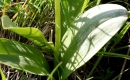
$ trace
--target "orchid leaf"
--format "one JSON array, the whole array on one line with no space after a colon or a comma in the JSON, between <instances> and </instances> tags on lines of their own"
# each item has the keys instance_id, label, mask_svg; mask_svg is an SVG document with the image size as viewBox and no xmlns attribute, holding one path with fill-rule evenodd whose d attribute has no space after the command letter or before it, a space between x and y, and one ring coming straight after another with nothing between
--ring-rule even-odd
<instances>
[{"instance_id":1,"label":"orchid leaf","mask_svg":"<svg viewBox=\"0 0 130 80\"><path fill-rule=\"evenodd\" d=\"M18 42L14 41L11 41L7 39L3 38L1 38L0 41L0 62L4 64L12 67L18 69L26 71L34 74L41 75L49 75L50 69L45 57L44 56L38 49L32 46Z\"/></svg>"},{"instance_id":2,"label":"orchid leaf","mask_svg":"<svg viewBox=\"0 0 130 80\"><path fill-rule=\"evenodd\" d=\"M1 17L2 25L3 28L6 29L10 30L20 35L25 37L26 38L30 40L39 46L41 46L45 51L47 50L48 53L48 50L52 52L53 52L54 47L53 47L50 45L49 44L46 39L43 35L43 34L38 28L28 27L16 27L18 26L14 24L7 15L5 15ZM47 47L47 49L45 50L45 48L43 47Z\"/></svg>"},{"instance_id":3,"label":"orchid leaf","mask_svg":"<svg viewBox=\"0 0 130 80\"><path fill-rule=\"evenodd\" d=\"M63 71L61 75L61 79L66 79L71 73L84 64L90 60L105 44L119 31L124 24L128 18L128 14L126 9L123 7L119 5L113 4L103 4L105 5L100 5L92 8L87 11L78 18L76 19L74 24L70 27L67 30L67 31L63 37L61 43L62 41L61 54L61 60L59 61L63 61L62 67L62 71Z\"/></svg>"}]
</instances>

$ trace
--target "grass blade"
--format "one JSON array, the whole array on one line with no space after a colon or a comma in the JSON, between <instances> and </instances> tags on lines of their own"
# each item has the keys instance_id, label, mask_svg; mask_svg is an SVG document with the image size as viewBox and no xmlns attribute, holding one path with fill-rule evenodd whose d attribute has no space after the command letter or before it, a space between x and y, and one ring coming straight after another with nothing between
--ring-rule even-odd
<instances>
[{"instance_id":1,"label":"grass blade","mask_svg":"<svg viewBox=\"0 0 130 80\"><path fill-rule=\"evenodd\" d=\"M53 77L54 72L58 69L59 65L60 67L62 63L61 61L53 70L47 79L48 80L55 80Z\"/></svg>"}]
</instances>

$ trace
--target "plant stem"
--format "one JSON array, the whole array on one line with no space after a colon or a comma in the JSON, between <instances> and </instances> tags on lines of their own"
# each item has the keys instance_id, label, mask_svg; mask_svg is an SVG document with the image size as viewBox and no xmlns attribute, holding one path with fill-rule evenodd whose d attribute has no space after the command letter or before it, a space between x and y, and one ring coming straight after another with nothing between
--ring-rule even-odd
<instances>
[{"instance_id":1,"label":"plant stem","mask_svg":"<svg viewBox=\"0 0 130 80\"><path fill-rule=\"evenodd\" d=\"M58 58L59 56L60 40L61 40L61 22L60 9L60 0L55 0L55 57Z\"/></svg>"},{"instance_id":2,"label":"plant stem","mask_svg":"<svg viewBox=\"0 0 130 80\"><path fill-rule=\"evenodd\" d=\"M130 19L130 11L128 11L128 16Z\"/></svg>"},{"instance_id":3,"label":"plant stem","mask_svg":"<svg viewBox=\"0 0 130 80\"><path fill-rule=\"evenodd\" d=\"M61 61L53 70L49 76L47 80L55 80L55 77L54 79L53 75L61 64L63 63Z\"/></svg>"},{"instance_id":4,"label":"plant stem","mask_svg":"<svg viewBox=\"0 0 130 80\"><path fill-rule=\"evenodd\" d=\"M127 59L125 59L120 72L121 73L125 72L124 71L124 69L126 65ZM127 55L129 55L130 53L130 48L128 48ZM118 79L119 80L121 80L122 76L121 74ZM129 38L130 40L130 37Z\"/></svg>"}]
</instances>

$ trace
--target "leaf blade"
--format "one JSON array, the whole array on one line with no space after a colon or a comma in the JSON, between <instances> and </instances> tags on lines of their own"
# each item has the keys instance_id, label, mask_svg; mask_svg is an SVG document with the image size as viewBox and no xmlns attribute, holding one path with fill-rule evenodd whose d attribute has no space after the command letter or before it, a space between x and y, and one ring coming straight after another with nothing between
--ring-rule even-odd
<instances>
[{"instance_id":1,"label":"leaf blade","mask_svg":"<svg viewBox=\"0 0 130 80\"><path fill-rule=\"evenodd\" d=\"M1 38L0 41L0 49L1 47L0 54L0 62L1 62L6 65L13 67L17 69L23 70L34 74L43 75L48 75L49 73L50 68L49 67L47 62L44 56L39 50L32 46L26 44L18 43L20 42L11 41L7 39L3 38Z\"/></svg>"},{"instance_id":2,"label":"leaf blade","mask_svg":"<svg viewBox=\"0 0 130 80\"><path fill-rule=\"evenodd\" d=\"M36 44L36 45L40 46L44 47L43 48L47 46L49 50L53 53L54 49L54 47L50 46L47 41L45 37L44 37L42 32L37 28L29 27L16 27L18 26L14 24L7 15L5 15L1 17L2 25L3 28L6 29L10 30L28 39Z\"/></svg>"},{"instance_id":3,"label":"leaf blade","mask_svg":"<svg viewBox=\"0 0 130 80\"><path fill-rule=\"evenodd\" d=\"M123 7L118 5L108 4L105 5L101 5L93 8L87 11L81 16L76 20L74 25L68 29L66 33L62 39L63 44L62 42L61 55L61 61L63 61L63 65L62 66L64 70L61 75L64 80L70 73L74 71L81 66L86 62L92 58L103 46L108 41L116 34L123 25L128 18L127 14L127 10ZM110 7L108 6L114 6L111 8L105 9L106 7Z\"/></svg>"}]
</instances>

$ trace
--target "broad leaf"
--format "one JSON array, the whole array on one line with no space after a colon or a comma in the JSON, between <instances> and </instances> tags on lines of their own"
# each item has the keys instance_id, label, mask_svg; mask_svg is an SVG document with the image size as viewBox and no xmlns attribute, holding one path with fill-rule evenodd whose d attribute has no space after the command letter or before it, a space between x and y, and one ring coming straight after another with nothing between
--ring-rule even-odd
<instances>
[{"instance_id":1,"label":"broad leaf","mask_svg":"<svg viewBox=\"0 0 130 80\"><path fill-rule=\"evenodd\" d=\"M48 64L43 54L36 48L32 46L25 44L13 41L7 40L9 39L1 38L0 41L0 62L7 65L12 67L15 68L29 72L34 74L41 75L49 75L50 69Z\"/></svg>"},{"instance_id":2,"label":"broad leaf","mask_svg":"<svg viewBox=\"0 0 130 80\"><path fill-rule=\"evenodd\" d=\"M46 39L43 35L41 31L37 28L29 27L16 27L18 26L14 24L7 15L5 15L1 17L2 23L3 28L6 29L10 30L22 36L23 36L32 41L39 46L41 46L45 49L44 47L47 46L47 49L51 51L52 52L53 51L53 47L50 45L48 43Z\"/></svg>"},{"instance_id":3,"label":"broad leaf","mask_svg":"<svg viewBox=\"0 0 130 80\"><path fill-rule=\"evenodd\" d=\"M111 4L107 4L103 5L97 6L87 11L82 15L78 18L77 19L74 24L70 27L68 29L64 36L63 35L62 41L61 56L61 60L59 61L63 61L62 68L61 79L63 79L63 80L68 77L71 73L84 64L92 58L105 44L106 43L116 34L123 25L128 18L127 10L123 7L119 5Z\"/></svg>"}]
</instances>

